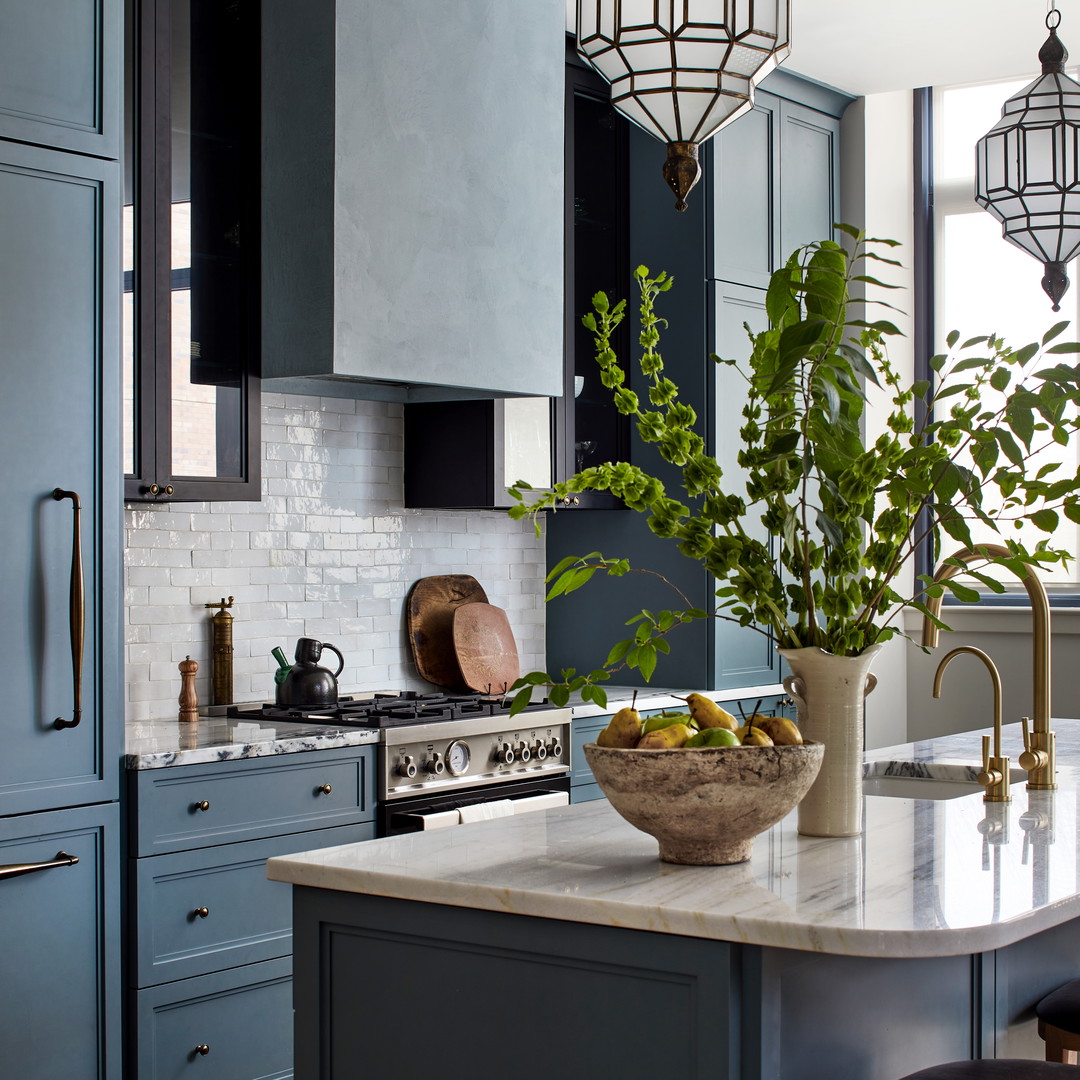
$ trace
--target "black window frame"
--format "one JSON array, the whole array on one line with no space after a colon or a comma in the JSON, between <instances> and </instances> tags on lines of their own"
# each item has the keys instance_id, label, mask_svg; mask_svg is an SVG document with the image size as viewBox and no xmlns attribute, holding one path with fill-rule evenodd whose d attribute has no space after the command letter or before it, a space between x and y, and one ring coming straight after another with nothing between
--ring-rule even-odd
<instances>
[{"instance_id":1,"label":"black window frame","mask_svg":"<svg viewBox=\"0 0 1080 1080\"><path fill-rule=\"evenodd\" d=\"M239 476L192 477L172 474L171 306L173 290L190 286L190 270L172 269L170 246L172 197L171 108L171 0L129 0L127 11L132 56L131 89L124 103L134 114L124 120L132 126L134 267L124 275L123 290L134 295L133 340L135 383L133 456L135 472L124 476L124 499L130 502L260 501L261 497L261 397L258 370L260 318L259 295L259 45L257 0L232 0L247 7L246 16L257 20L249 53L235 59L252 91L252 151L243 181L252 196L244 202L245 301L237 317L243 320L244 344L241 417L237 437L242 465Z\"/></svg>"}]
</instances>

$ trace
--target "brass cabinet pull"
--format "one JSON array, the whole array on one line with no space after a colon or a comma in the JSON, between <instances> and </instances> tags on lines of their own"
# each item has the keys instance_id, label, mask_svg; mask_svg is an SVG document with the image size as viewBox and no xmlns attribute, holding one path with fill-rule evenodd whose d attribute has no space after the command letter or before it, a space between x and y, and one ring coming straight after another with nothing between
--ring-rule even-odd
<instances>
[{"instance_id":1,"label":"brass cabinet pull","mask_svg":"<svg viewBox=\"0 0 1080 1080\"><path fill-rule=\"evenodd\" d=\"M174 495L174 489L172 485L161 486L156 483L154 483L147 488L148 493L154 496L164 495L169 496Z\"/></svg>"},{"instance_id":2,"label":"brass cabinet pull","mask_svg":"<svg viewBox=\"0 0 1080 1080\"><path fill-rule=\"evenodd\" d=\"M53 859L41 862L32 863L12 864L0 865L0 879L10 878L58 867L75 865L79 862L79 858L60 850Z\"/></svg>"},{"instance_id":3,"label":"brass cabinet pull","mask_svg":"<svg viewBox=\"0 0 1080 1080\"><path fill-rule=\"evenodd\" d=\"M207 800L203 800L193 803L193 809L204 812L208 811L210 808L210 802Z\"/></svg>"},{"instance_id":4,"label":"brass cabinet pull","mask_svg":"<svg viewBox=\"0 0 1080 1080\"><path fill-rule=\"evenodd\" d=\"M194 1052L199 1055L204 1056L208 1055L210 1051L209 1045L205 1044L201 1044L196 1046Z\"/></svg>"},{"instance_id":5,"label":"brass cabinet pull","mask_svg":"<svg viewBox=\"0 0 1080 1080\"><path fill-rule=\"evenodd\" d=\"M198 918L205 919L209 916L209 909L205 906L194 909L193 916Z\"/></svg>"},{"instance_id":6,"label":"brass cabinet pull","mask_svg":"<svg viewBox=\"0 0 1080 1080\"><path fill-rule=\"evenodd\" d=\"M57 501L70 498L73 504L73 531L69 602L70 639L74 696L74 706L71 720L57 717L53 726L58 729L71 728L79 725L81 717L82 672L85 629L85 608L81 540L81 504L77 492L55 488L51 495Z\"/></svg>"},{"instance_id":7,"label":"brass cabinet pull","mask_svg":"<svg viewBox=\"0 0 1080 1080\"><path fill-rule=\"evenodd\" d=\"M332 786L327 783L320 786L316 789L316 792L327 795L331 794L332 790Z\"/></svg>"}]
</instances>

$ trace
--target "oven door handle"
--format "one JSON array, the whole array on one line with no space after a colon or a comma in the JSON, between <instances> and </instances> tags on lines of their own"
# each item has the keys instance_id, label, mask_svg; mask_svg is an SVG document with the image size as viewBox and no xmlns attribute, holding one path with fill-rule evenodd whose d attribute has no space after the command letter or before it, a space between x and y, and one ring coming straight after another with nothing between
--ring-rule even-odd
<instances>
[{"instance_id":1,"label":"oven door handle","mask_svg":"<svg viewBox=\"0 0 1080 1080\"><path fill-rule=\"evenodd\" d=\"M570 801L569 793L565 791L551 791L511 799L515 815L568 805Z\"/></svg>"}]
</instances>

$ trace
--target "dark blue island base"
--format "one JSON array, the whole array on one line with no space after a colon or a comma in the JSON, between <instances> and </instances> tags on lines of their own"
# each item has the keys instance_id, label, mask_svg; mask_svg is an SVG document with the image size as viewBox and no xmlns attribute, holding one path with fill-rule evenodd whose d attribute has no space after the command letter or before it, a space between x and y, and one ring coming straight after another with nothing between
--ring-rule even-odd
<instances>
[{"instance_id":1,"label":"dark blue island base","mask_svg":"<svg viewBox=\"0 0 1080 1080\"><path fill-rule=\"evenodd\" d=\"M915 958L848 956L743 944L297 886L294 890L294 977L297 1080L352 1080L363 1078L466 1080L549 1080L553 1077L611 1076L623 1080L889 1080L934 1063L976 1057L1043 1057L1043 1045L1036 1035L1033 1005L1043 994L1080 973L1080 928L1073 920L986 954Z\"/></svg>"}]
</instances>

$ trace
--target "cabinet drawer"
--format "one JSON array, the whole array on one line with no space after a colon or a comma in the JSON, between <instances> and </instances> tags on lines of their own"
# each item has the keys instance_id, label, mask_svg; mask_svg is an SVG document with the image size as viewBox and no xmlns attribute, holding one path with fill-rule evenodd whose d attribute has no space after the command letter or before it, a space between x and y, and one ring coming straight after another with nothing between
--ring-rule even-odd
<instances>
[{"instance_id":1,"label":"cabinet drawer","mask_svg":"<svg viewBox=\"0 0 1080 1080\"><path fill-rule=\"evenodd\" d=\"M265 878L265 859L302 850L368 840L374 836L374 822L356 825L145 858L133 863L132 880L136 892L137 931L133 925L131 948L137 959L132 975L135 985L144 987L291 954L291 889Z\"/></svg>"},{"instance_id":2,"label":"cabinet drawer","mask_svg":"<svg viewBox=\"0 0 1080 1080\"><path fill-rule=\"evenodd\" d=\"M134 847L139 856L175 851L373 820L373 747L343 751L326 751L264 759L131 772L137 790L133 815Z\"/></svg>"},{"instance_id":3,"label":"cabinet drawer","mask_svg":"<svg viewBox=\"0 0 1080 1080\"><path fill-rule=\"evenodd\" d=\"M137 1059L139 1080L286 1080L292 1076L292 1017L291 958L282 958L234 970L168 984L137 992L138 1033Z\"/></svg>"}]
</instances>

